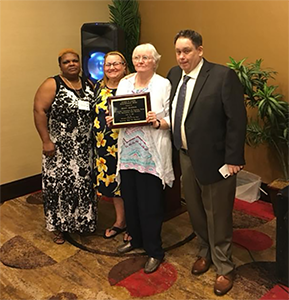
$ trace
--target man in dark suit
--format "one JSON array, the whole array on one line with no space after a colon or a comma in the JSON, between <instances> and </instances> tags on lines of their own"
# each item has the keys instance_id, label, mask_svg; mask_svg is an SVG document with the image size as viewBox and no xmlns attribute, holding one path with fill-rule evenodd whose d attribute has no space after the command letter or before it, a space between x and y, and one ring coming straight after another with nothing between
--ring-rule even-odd
<instances>
[{"instance_id":1,"label":"man in dark suit","mask_svg":"<svg viewBox=\"0 0 289 300\"><path fill-rule=\"evenodd\" d=\"M234 264L232 260L232 235L233 231L232 216L236 184L236 174L244 167L244 147L246 128L246 110L244 104L243 88L235 72L227 67L206 61L203 56L202 36L193 30L182 30L176 36L174 42L178 66L172 68L167 76L172 85L171 98L171 120L173 137L175 148L179 153L182 175L183 190L192 225L197 237L200 247L197 259L192 268L192 274L197 275L204 273L210 268L211 263L215 264L217 274L214 289L215 294L219 296L227 293L233 287L234 273ZM219 170L222 166L227 175L222 176Z\"/></svg>"}]
</instances>

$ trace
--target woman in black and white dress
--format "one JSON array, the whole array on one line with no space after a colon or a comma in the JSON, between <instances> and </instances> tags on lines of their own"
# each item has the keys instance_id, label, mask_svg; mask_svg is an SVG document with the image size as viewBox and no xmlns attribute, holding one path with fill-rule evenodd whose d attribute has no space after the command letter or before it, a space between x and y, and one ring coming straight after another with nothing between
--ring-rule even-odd
<instances>
[{"instance_id":1,"label":"woman in black and white dress","mask_svg":"<svg viewBox=\"0 0 289 300\"><path fill-rule=\"evenodd\" d=\"M97 224L97 202L93 186L92 174L93 168L92 141L93 107L95 103L95 99L92 85L86 80L79 76L80 72L79 55L72 49L65 49L58 55L58 60L61 74L45 80L36 93L34 103L34 113L35 125L42 141L43 152L42 175L42 182L45 218L47 230L55 233L54 241L59 244L65 243L63 232L94 232Z\"/></svg>"}]
</instances>

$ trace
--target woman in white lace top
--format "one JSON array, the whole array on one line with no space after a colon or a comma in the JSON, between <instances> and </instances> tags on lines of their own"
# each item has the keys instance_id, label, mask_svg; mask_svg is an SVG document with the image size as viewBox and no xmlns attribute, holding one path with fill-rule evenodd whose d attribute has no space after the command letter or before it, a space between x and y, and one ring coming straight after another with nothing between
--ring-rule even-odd
<instances>
[{"instance_id":1,"label":"woman in white lace top","mask_svg":"<svg viewBox=\"0 0 289 300\"><path fill-rule=\"evenodd\" d=\"M162 247L161 231L164 214L164 189L166 185L172 186L174 179L172 163L172 149L169 129L170 125L169 114L169 98L171 87L170 82L156 73L160 57L154 46L150 44L141 44L134 49L132 57L136 73L121 80L118 86L116 95L134 94L150 92L151 110L147 116L147 125L121 128L118 139L118 146L119 156L117 168L117 174L121 187L124 203L128 232L133 239L117 248L119 253L125 253L137 248L144 248L149 257L144 268L145 273L152 273L159 267L164 257L164 251ZM112 121L112 117L107 117L108 124Z\"/></svg>"}]
</instances>

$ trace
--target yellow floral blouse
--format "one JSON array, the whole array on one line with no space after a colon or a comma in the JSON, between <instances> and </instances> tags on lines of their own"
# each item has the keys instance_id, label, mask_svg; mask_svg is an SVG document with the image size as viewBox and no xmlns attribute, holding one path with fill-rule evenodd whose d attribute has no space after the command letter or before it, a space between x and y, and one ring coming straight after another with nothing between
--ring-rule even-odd
<instances>
[{"instance_id":1,"label":"yellow floral blouse","mask_svg":"<svg viewBox=\"0 0 289 300\"><path fill-rule=\"evenodd\" d=\"M99 195L102 195L108 197L120 197L120 190L115 179L117 158L117 142L119 129L110 129L106 124L105 118L108 107L107 98L115 95L117 89L110 89L106 87L102 88L100 86L101 81L98 81L95 88L96 102L94 113L94 124L93 128L94 142L94 170L95 186Z\"/></svg>"}]
</instances>

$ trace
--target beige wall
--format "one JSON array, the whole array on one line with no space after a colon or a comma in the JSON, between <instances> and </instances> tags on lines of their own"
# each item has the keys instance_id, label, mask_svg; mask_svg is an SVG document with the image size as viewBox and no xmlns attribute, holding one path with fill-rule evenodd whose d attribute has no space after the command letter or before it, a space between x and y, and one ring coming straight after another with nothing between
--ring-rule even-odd
<instances>
[{"instance_id":1,"label":"beige wall","mask_svg":"<svg viewBox=\"0 0 289 300\"><path fill-rule=\"evenodd\" d=\"M56 58L60 49L68 46L80 51L80 29L82 24L96 21L101 22L108 22L109 18L108 1L11 1L0 1L1 9L1 112L0 118L1 140L0 156L1 160L0 185L37 174L41 173L41 142L34 127L32 110L33 98L37 88L46 77L59 73ZM223 64L229 61L229 55L238 60L248 56L248 63L260 58L264 58L264 66L273 68L279 72L276 83L280 87L279 92L283 93L288 101L288 1L283 1L162 1L140 0L141 26L141 42L152 42L163 56L158 71L164 77L170 67L175 64L173 37L180 29L191 28L203 34L206 59ZM272 163L276 160L264 147L254 150L247 148L246 154L247 164L246 169L261 176L264 182L268 182L280 175L280 170Z\"/></svg>"},{"instance_id":2,"label":"beige wall","mask_svg":"<svg viewBox=\"0 0 289 300\"><path fill-rule=\"evenodd\" d=\"M47 77L58 74L57 55L63 47L71 47L81 52L80 29L83 23L98 22L109 22L109 16L108 1L1 1L1 122L1 146L0 150L1 160L1 168L0 179L2 184L41 173L41 143L34 126L32 109L34 95L38 87Z\"/></svg>"},{"instance_id":3,"label":"beige wall","mask_svg":"<svg viewBox=\"0 0 289 300\"><path fill-rule=\"evenodd\" d=\"M288 102L288 7L288 1L196 1L192 0L184 1L148 1L144 0L139 2L142 19L141 26L141 42L152 42L162 56L158 72L165 77L171 66L175 64L175 58L173 46L173 39L176 33L181 29L191 28L201 33L203 37L204 57L210 61L225 64L229 61L229 56L239 60L248 56L247 62L252 62L260 58L264 58L263 67L271 67L278 71L275 84L279 86L279 92L283 94ZM261 176L263 181L267 183L281 175L276 158L264 146L257 149L246 147L246 170Z\"/></svg>"}]
</instances>

